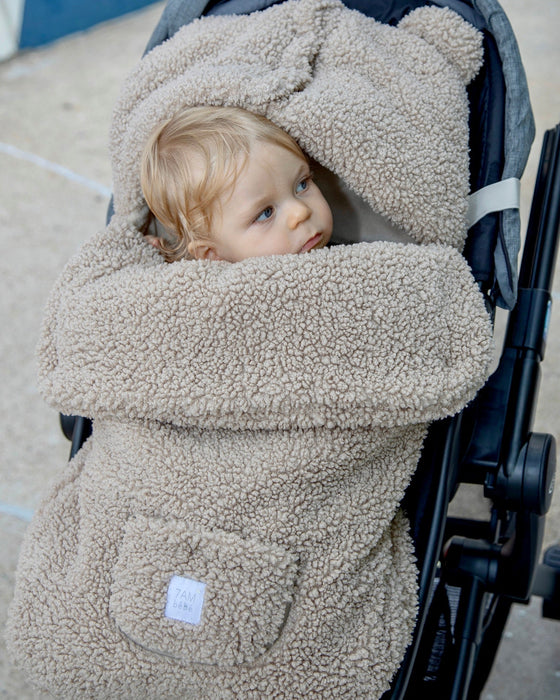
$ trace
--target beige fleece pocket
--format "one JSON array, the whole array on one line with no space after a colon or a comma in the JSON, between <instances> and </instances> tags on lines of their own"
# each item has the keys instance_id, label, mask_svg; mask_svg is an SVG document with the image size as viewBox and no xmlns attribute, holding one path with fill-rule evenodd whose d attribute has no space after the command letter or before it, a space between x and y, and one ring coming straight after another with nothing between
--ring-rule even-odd
<instances>
[{"instance_id":1,"label":"beige fleece pocket","mask_svg":"<svg viewBox=\"0 0 560 700\"><path fill-rule=\"evenodd\" d=\"M219 530L207 531L178 520L135 516L128 521L113 574L110 609L117 626L129 639L150 651L179 659L184 662L229 666L254 662L278 640L286 621L293 595L297 570L297 558L278 545L271 545Z\"/></svg>"}]
</instances>

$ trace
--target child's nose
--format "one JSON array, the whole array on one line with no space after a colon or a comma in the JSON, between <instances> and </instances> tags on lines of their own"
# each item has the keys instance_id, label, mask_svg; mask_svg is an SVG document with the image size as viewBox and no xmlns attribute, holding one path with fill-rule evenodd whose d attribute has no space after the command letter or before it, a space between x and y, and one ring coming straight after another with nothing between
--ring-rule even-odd
<instances>
[{"instance_id":1,"label":"child's nose","mask_svg":"<svg viewBox=\"0 0 560 700\"><path fill-rule=\"evenodd\" d=\"M311 211L309 207L303 202L301 200L295 199L291 204L288 212L287 219L288 227L292 230L296 229L299 225L310 217Z\"/></svg>"}]
</instances>

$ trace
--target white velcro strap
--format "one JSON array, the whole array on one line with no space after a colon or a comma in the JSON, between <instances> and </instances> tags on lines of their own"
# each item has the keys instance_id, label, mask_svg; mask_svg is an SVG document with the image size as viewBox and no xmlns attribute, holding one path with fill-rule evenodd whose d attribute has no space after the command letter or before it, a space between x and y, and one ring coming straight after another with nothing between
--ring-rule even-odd
<instances>
[{"instance_id":1,"label":"white velcro strap","mask_svg":"<svg viewBox=\"0 0 560 700\"><path fill-rule=\"evenodd\" d=\"M489 213L511 209L518 209L520 205L520 180L517 178L509 178L487 186L475 192L468 196L468 202L467 223L468 229Z\"/></svg>"}]
</instances>

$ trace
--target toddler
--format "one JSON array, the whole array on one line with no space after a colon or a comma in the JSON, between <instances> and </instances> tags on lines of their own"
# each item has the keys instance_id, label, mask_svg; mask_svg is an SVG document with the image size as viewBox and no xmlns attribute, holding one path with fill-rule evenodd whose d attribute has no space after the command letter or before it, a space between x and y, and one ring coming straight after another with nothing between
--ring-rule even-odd
<instances>
[{"instance_id":1,"label":"toddler","mask_svg":"<svg viewBox=\"0 0 560 700\"><path fill-rule=\"evenodd\" d=\"M303 253L327 245L332 233L333 222L331 209L314 181L308 160L294 139L267 119L243 109L227 107L195 107L184 109L156 128L146 144L141 163L141 180L144 196L153 215L166 228L166 237L147 236L148 240L160 250L169 263L184 258L218 260L237 262L246 258L271 255Z\"/></svg>"}]
</instances>

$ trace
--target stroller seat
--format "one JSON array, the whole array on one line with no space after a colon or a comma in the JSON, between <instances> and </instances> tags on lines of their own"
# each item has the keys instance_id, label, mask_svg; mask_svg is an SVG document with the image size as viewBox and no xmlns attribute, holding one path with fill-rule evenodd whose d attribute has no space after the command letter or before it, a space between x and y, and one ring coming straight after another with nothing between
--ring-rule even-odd
<instances>
[{"instance_id":1,"label":"stroller seat","mask_svg":"<svg viewBox=\"0 0 560 700\"><path fill-rule=\"evenodd\" d=\"M535 239L521 271L519 295L500 368L476 397L490 370L490 322L496 305L513 306L517 290L515 263L519 221L508 200L467 228L467 194L521 175L533 131L528 101L505 98L517 56L502 60L505 38L493 35L496 3L450 3L467 21L436 3L418 2L416 12L382 3L348 3L326 0L258 4L235 2L169 3L145 56L124 86L113 124L114 208L109 224L69 264L51 296L40 351L42 392L61 411L88 417L73 420L73 460L42 509L26 540L9 626L12 652L39 683L62 693L70 686L95 696L196 697L412 697L421 686L435 697L474 698L488 672L489 649L501 630L510 600L527 598L533 589L543 518L549 504L555 453L554 438L530 432L558 227L556 144L552 136L543 161ZM137 159L151 126L184 104L238 104L265 115L291 133L319 164L319 181L335 200L340 244L307 256L250 260L238 265L165 264L140 234L147 215L139 185ZM461 479L484 484L497 503L489 525L448 519L447 505ZM202 622L160 614L174 584L193 599L195 583L203 586ZM265 334L265 363L250 358ZM525 137L513 139L510 120L516 115ZM446 642L439 656L431 652L433 640ZM400 503L411 522L414 552ZM50 612L55 601L61 612L55 621Z\"/></svg>"}]
</instances>

